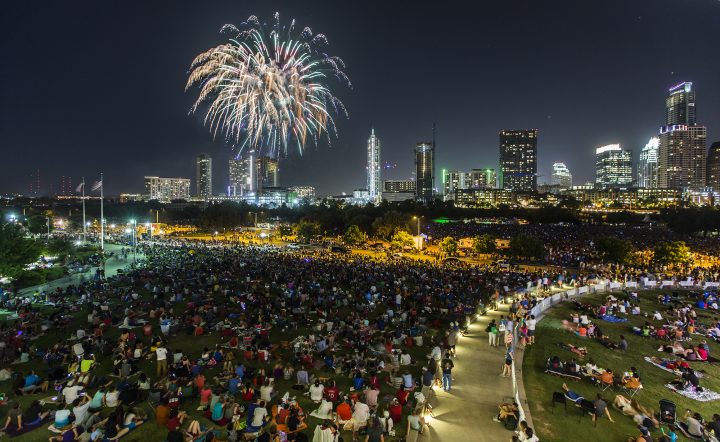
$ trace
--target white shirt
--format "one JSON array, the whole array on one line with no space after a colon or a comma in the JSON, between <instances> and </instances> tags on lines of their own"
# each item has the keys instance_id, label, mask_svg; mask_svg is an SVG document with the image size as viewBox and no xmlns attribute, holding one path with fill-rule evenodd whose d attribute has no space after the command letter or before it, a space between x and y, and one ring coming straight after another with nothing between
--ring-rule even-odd
<instances>
[{"instance_id":1,"label":"white shirt","mask_svg":"<svg viewBox=\"0 0 720 442\"><path fill-rule=\"evenodd\" d=\"M251 424L254 427L259 427L263 424L265 416L267 416L267 411L265 407L259 407L255 408Z\"/></svg>"},{"instance_id":2,"label":"white shirt","mask_svg":"<svg viewBox=\"0 0 720 442\"><path fill-rule=\"evenodd\" d=\"M364 423L369 419L370 415L369 408L367 404L360 402L356 402L353 412L353 419L357 422Z\"/></svg>"},{"instance_id":3,"label":"white shirt","mask_svg":"<svg viewBox=\"0 0 720 442\"><path fill-rule=\"evenodd\" d=\"M310 395L311 400L315 401L319 401L322 399L324 391L324 386L321 384L317 386L313 384L314 385L311 385L309 389Z\"/></svg>"},{"instance_id":4,"label":"white shirt","mask_svg":"<svg viewBox=\"0 0 720 442\"><path fill-rule=\"evenodd\" d=\"M73 408L73 413L75 416L75 421L78 425L82 425L86 420L89 414L88 410L90 406L90 400L84 404Z\"/></svg>"},{"instance_id":5,"label":"white shirt","mask_svg":"<svg viewBox=\"0 0 720 442\"><path fill-rule=\"evenodd\" d=\"M81 387L76 385L75 386L69 387L65 387L62 391L62 393L65 399L65 403L69 405L72 404L73 401L78 398Z\"/></svg>"},{"instance_id":6,"label":"white shirt","mask_svg":"<svg viewBox=\"0 0 720 442\"><path fill-rule=\"evenodd\" d=\"M411 363L411 356L408 354L402 354L400 357L400 365L404 366L406 365L410 365Z\"/></svg>"},{"instance_id":7,"label":"white shirt","mask_svg":"<svg viewBox=\"0 0 720 442\"><path fill-rule=\"evenodd\" d=\"M118 403L119 396L119 392L117 391L113 391L115 392L110 392L106 393L105 398L106 406L109 407L116 407Z\"/></svg>"},{"instance_id":8,"label":"white shirt","mask_svg":"<svg viewBox=\"0 0 720 442\"><path fill-rule=\"evenodd\" d=\"M432 350L431 352L431 356L434 360L438 361L440 360L442 356L441 354L441 350L439 346L435 346Z\"/></svg>"},{"instance_id":9,"label":"white shirt","mask_svg":"<svg viewBox=\"0 0 720 442\"><path fill-rule=\"evenodd\" d=\"M158 361L165 360L166 360L167 354L168 352L166 348L162 347L158 347L156 350L156 354L157 358Z\"/></svg>"},{"instance_id":10,"label":"white shirt","mask_svg":"<svg viewBox=\"0 0 720 442\"><path fill-rule=\"evenodd\" d=\"M526 324L528 328L528 330L532 330L534 331L536 327L536 320L534 319L530 319L526 321Z\"/></svg>"}]
</instances>

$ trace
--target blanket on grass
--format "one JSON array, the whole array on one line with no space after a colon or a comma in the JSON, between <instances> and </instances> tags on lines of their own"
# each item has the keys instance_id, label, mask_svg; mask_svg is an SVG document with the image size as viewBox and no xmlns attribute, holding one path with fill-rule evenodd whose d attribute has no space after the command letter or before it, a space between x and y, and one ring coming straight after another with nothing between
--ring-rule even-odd
<instances>
[{"instance_id":1,"label":"blanket on grass","mask_svg":"<svg viewBox=\"0 0 720 442\"><path fill-rule=\"evenodd\" d=\"M676 374L676 375L680 373L678 369L678 371L672 370L668 368L654 362L652 360L650 357L644 357L644 360L649 363L660 369L670 373ZM698 371L695 371L695 373L698 378L702 378L703 377L703 373Z\"/></svg>"},{"instance_id":2,"label":"blanket on grass","mask_svg":"<svg viewBox=\"0 0 720 442\"><path fill-rule=\"evenodd\" d=\"M716 400L720 400L720 393L715 392L705 388L702 392L698 391L682 390L670 384L664 385L671 390L681 395L694 400L702 402L707 402Z\"/></svg>"},{"instance_id":3,"label":"blanket on grass","mask_svg":"<svg viewBox=\"0 0 720 442\"><path fill-rule=\"evenodd\" d=\"M607 315L607 314L602 316L599 318L605 321L615 323L625 322L629 321L625 318L621 318L613 315Z\"/></svg>"}]
</instances>

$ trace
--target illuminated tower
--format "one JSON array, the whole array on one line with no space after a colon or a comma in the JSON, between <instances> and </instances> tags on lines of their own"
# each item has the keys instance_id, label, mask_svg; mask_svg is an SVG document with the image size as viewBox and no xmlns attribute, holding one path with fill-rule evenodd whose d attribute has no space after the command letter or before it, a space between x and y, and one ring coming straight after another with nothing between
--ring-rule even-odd
<instances>
[{"instance_id":1,"label":"illuminated tower","mask_svg":"<svg viewBox=\"0 0 720 442\"><path fill-rule=\"evenodd\" d=\"M637 178L637 187L642 188L658 188L658 160L659 138L653 137L648 142L642 150L641 150L638 163Z\"/></svg>"},{"instance_id":2,"label":"illuminated tower","mask_svg":"<svg viewBox=\"0 0 720 442\"><path fill-rule=\"evenodd\" d=\"M366 168L367 176L367 187L369 200L376 203L381 197L381 144L379 138L375 135L373 127L367 143L367 164Z\"/></svg>"},{"instance_id":3,"label":"illuminated tower","mask_svg":"<svg viewBox=\"0 0 720 442\"><path fill-rule=\"evenodd\" d=\"M432 142L417 142L415 149L415 166L416 188L416 200L427 204L433 201L434 195L434 184L435 179L434 168L434 147Z\"/></svg>"},{"instance_id":4,"label":"illuminated tower","mask_svg":"<svg viewBox=\"0 0 720 442\"><path fill-rule=\"evenodd\" d=\"M212 195L212 160L210 156L206 154L200 154L196 160L196 178L197 196L207 201Z\"/></svg>"},{"instance_id":5,"label":"illuminated tower","mask_svg":"<svg viewBox=\"0 0 720 442\"><path fill-rule=\"evenodd\" d=\"M500 188L517 192L534 192L537 188L537 145L538 129L529 130L504 130L499 133L500 145Z\"/></svg>"},{"instance_id":6,"label":"illuminated tower","mask_svg":"<svg viewBox=\"0 0 720 442\"><path fill-rule=\"evenodd\" d=\"M597 187L603 189L617 187L628 187L632 186L632 152L621 148L620 144L610 144L596 149L596 177L595 182Z\"/></svg>"}]
</instances>

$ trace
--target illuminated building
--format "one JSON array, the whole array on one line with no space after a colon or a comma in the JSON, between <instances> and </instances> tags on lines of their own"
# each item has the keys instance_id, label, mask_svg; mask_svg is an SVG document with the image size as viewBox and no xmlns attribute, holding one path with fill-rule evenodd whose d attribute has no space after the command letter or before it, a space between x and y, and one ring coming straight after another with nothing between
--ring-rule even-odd
<instances>
[{"instance_id":1,"label":"illuminated building","mask_svg":"<svg viewBox=\"0 0 720 442\"><path fill-rule=\"evenodd\" d=\"M466 183L466 173L461 171L448 171L444 169L442 170L443 176L442 178L443 182L443 192L445 200L452 200L455 194L455 190L459 189L463 189L467 188Z\"/></svg>"},{"instance_id":2,"label":"illuminated building","mask_svg":"<svg viewBox=\"0 0 720 442\"><path fill-rule=\"evenodd\" d=\"M210 156L206 154L200 154L196 160L196 183L197 197L207 201L212 194L212 160Z\"/></svg>"},{"instance_id":3,"label":"illuminated building","mask_svg":"<svg viewBox=\"0 0 720 442\"><path fill-rule=\"evenodd\" d=\"M637 186L640 188L658 188L658 160L659 138L653 136L640 152L637 174Z\"/></svg>"},{"instance_id":4,"label":"illuminated building","mask_svg":"<svg viewBox=\"0 0 720 442\"><path fill-rule=\"evenodd\" d=\"M311 201L315 200L315 195L316 195L314 186L295 186L289 188L288 191L295 193L296 197L300 200L304 200Z\"/></svg>"},{"instance_id":5,"label":"illuminated building","mask_svg":"<svg viewBox=\"0 0 720 442\"><path fill-rule=\"evenodd\" d=\"M377 202L381 195L381 144L373 129L367 143L367 164L366 168L367 174L367 188L369 201Z\"/></svg>"},{"instance_id":6,"label":"illuminated building","mask_svg":"<svg viewBox=\"0 0 720 442\"><path fill-rule=\"evenodd\" d=\"M247 185L245 178L246 174L245 172L246 168L245 167L247 163L245 159L239 158L231 158L228 163L229 171L229 175L227 195L230 196L239 196L243 195Z\"/></svg>"},{"instance_id":7,"label":"illuminated building","mask_svg":"<svg viewBox=\"0 0 720 442\"><path fill-rule=\"evenodd\" d=\"M390 202L400 202L415 199L416 193L416 186L414 180L385 180L383 183L383 189L381 199Z\"/></svg>"},{"instance_id":8,"label":"illuminated building","mask_svg":"<svg viewBox=\"0 0 720 442\"><path fill-rule=\"evenodd\" d=\"M517 198L515 193L508 190L500 189L456 189L454 197L456 207L468 208L505 206L511 206L516 204Z\"/></svg>"},{"instance_id":9,"label":"illuminated building","mask_svg":"<svg viewBox=\"0 0 720 442\"><path fill-rule=\"evenodd\" d=\"M257 156L254 150L249 150L240 157L228 160L229 172L228 195L238 197L257 196L261 194L264 188L275 188L279 187L279 164L277 159L267 156Z\"/></svg>"},{"instance_id":10,"label":"illuminated building","mask_svg":"<svg viewBox=\"0 0 720 442\"><path fill-rule=\"evenodd\" d=\"M614 187L632 187L632 155L631 151L622 149L619 144L611 144L600 147L596 149L596 176L595 183L598 188L603 189Z\"/></svg>"},{"instance_id":11,"label":"illuminated building","mask_svg":"<svg viewBox=\"0 0 720 442\"><path fill-rule=\"evenodd\" d=\"M566 165L562 162L557 162L553 164L551 179L551 185L556 186L560 189L568 189L572 187L572 175Z\"/></svg>"},{"instance_id":12,"label":"illuminated building","mask_svg":"<svg viewBox=\"0 0 720 442\"><path fill-rule=\"evenodd\" d=\"M666 120L660 131L658 155L658 187L683 190L699 190L704 188L706 183L706 153L707 131L706 127L697 125L695 105L695 94L692 89L692 83L685 82L670 88L666 103Z\"/></svg>"},{"instance_id":13,"label":"illuminated building","mask_svg":"<svg viewBox=\"0 0 720 442\"><path fill-rule=\"evenodd\" d=\"M466 174L465 181L465 188L474 189L492 189L496 188L497 176L495 169L489 168L483 169L471 169L471 171Z\"/></svg>"},{"instance_id":14,"label":"illuminated building","mask_svg":"<svg viewBox=\"0 0 720 442\"><path fill-rule=\"evenodd\" d=\"M708 152L707 159L706 186L716 191L720 191L720 142L713 143Z\"/></svg>"},{"instance_id":15,"label":"illuminated building","mask_svg":"<svg viewBox=\"0 0 720 442\"><path fill-rule=\"evenodd\" d=\"M145 176L145 188L149 200L156 200L162 202L169 202L173 200L190 200L190 194L191 180L186 178L163 178L155 176Z\"/></svg>"},{"instance_id":16,"label":"illuminated building","mask_svg":"<svg viewBox=\"0 0 720 442\"><path fill-rule=\"evenodd\" d=\"M533 129L529 130L503 130L499 134L500 153L499 157L500 167L500 188L516 192L534 192L537 188L537 144L538 130Z\"/></svg>"},{"instance_id":17,"label":"illuminated building","mask_svg":"<svg viewBox=\"0 0 720 442\"><path fill-rule=\"evenodd\" d=\"M256 161L256 174L255 174L257 181L256 188L261 192L263 188L270 187L279 187L279 164L277 159L267 156L259 156Z\"/></svg>"},{"instance_id":18,"label":"illuminated building","mask_svg":"<svg viewBox=\"0 0 720 442\"><path fill-rule=\"evenodd\" d=\"M418 142L415 148L416 196L417 200L426 204L431 202L434 198L435 175L434 164L434 147L432 142Z\"/></svg>"}]
</instances>

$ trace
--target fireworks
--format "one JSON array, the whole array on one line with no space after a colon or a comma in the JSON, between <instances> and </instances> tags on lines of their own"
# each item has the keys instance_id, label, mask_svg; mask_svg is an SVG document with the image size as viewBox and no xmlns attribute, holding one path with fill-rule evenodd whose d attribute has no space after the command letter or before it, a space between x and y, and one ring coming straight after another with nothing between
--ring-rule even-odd
<instances>
[{"instance_id":1,"label":"fireworks","mask_svg":"<svg viewBox=\"0 0 720 442\"><path fill-rule=\"evenodd\" d=\"M346 67L341 59L324 53L323 48L329 43L323 34L314 35L307 27L294 38L294 19L288 27L280 26L279 14L275 13L273 29L267 32L254 15L238 28L232 25L224 25L220 34L232 33L229 41L198 55L192 63L186 90L198 84L201 90L190 112L196 112L200 106L207 106L204 121L216 137L219 133L235 144L254 149L276 158L280 153L287 154L288 145L296 143L300 154L308 140L316 142L323 135L338 134L330 111L347 116L345 107L332 93L326 83L332 77L350 87L350 81L342 70Z\"/></svg>"}]
</instances>

